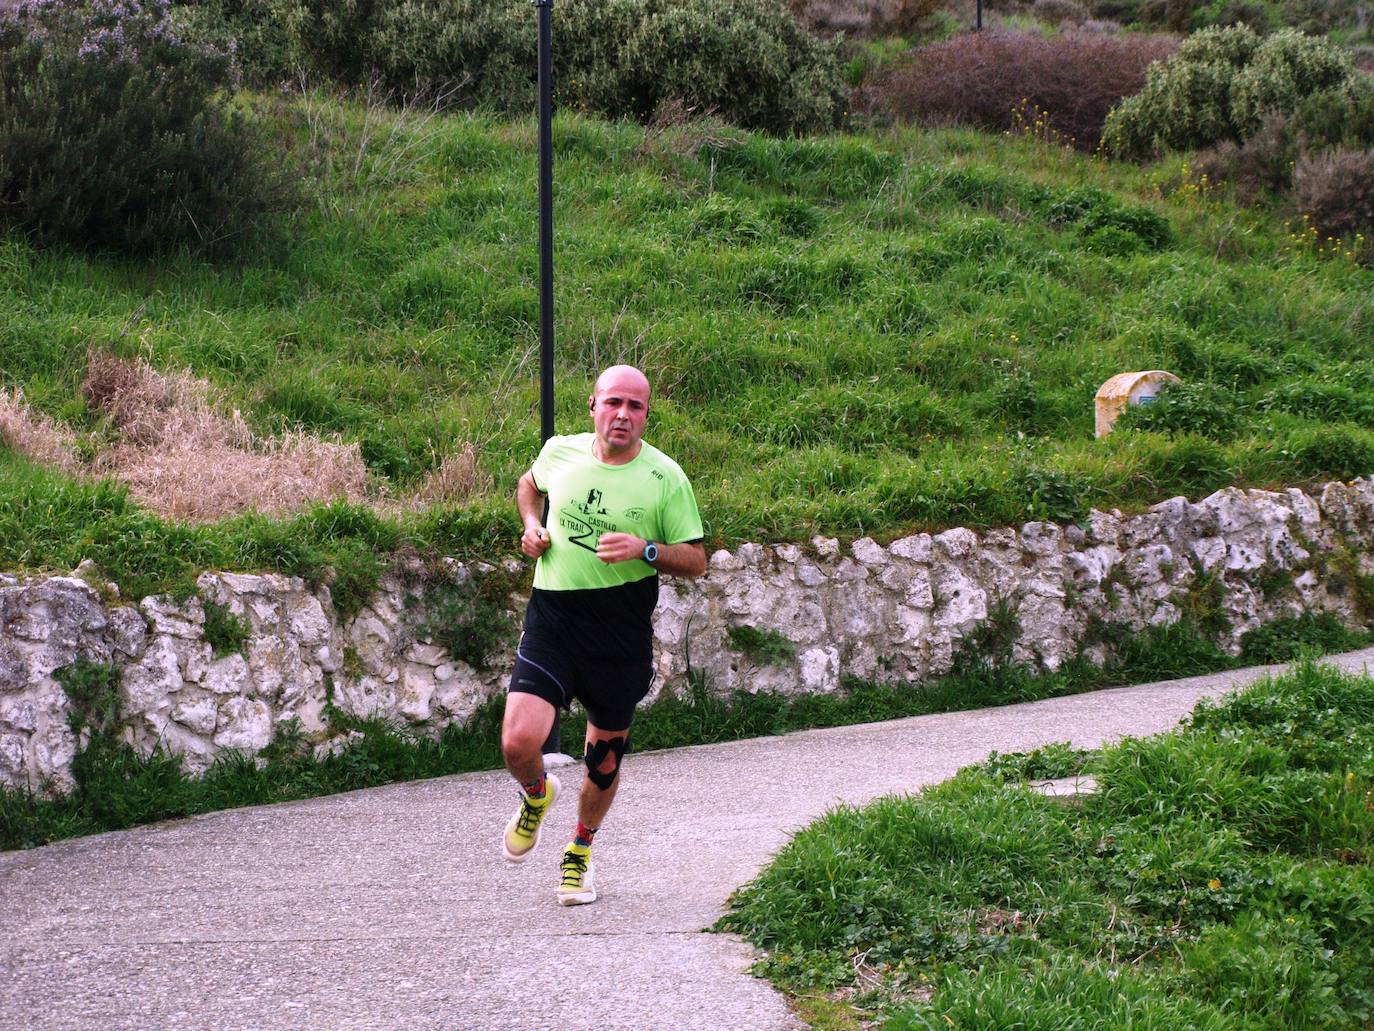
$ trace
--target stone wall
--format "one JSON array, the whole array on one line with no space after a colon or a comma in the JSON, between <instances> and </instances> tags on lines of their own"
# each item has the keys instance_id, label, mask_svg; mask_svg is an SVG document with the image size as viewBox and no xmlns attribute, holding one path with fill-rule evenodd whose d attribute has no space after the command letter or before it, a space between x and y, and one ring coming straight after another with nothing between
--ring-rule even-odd
<instances>
[{"instance_id":1,"label":"stone wall","mask_svg":"<svg viewBox=\"0 0 1374 1031\"><path fill-rule=\"evenodd\" d=\"M866 537L847 545L821 537L806 545L748 545L711 555L708 575L692 583L664 579L657 616L657 692L681 686L688 668L704 672L717 691L834 692L844 676L915 682L947 672L962 642L998 608L1016 615L1015 659L1053 670L1104 625L1133 629L1177 620L1206 583L1228 624L1223 641L1234 653L1244 632L1272 619L1326 610L1353 624L1364 614L1352 571L1374 571L1374 482L1328 483L1319 493L1223 490L1195 504L1176 497L1137 515L1094 511L1083 526L1036 522L978 533L964 528L900 538L885 547ZM378 716L433 732L468 715L503 687L510 651L481 671L455 659L416 630L413 591L394 576L346 623L336 618L327 588L309 589L301 580L282 576L205 573L191 598L148 597L137 604L120 603L117 588L82 576L24 577L0 575L0 784L69 791L77 741L68 726L68 700L53 674L81 657L120 668L125 738L145 752L160 744L200 772L225 748L255 753L269 744L279 723L295 718L323 749L330 747L326 701L358 716ZM250 632L240 649L216 658L205 634L205 599L244 619ZM737 625L780 634L788 641L766 661L734 649L728 631ZM453 565L459 579L496 568ZM1087 653L1102 662L1108 646L1099 640ZM518 613L523 599L511 595L511 612Z\"/></svg>"}]
</instances>

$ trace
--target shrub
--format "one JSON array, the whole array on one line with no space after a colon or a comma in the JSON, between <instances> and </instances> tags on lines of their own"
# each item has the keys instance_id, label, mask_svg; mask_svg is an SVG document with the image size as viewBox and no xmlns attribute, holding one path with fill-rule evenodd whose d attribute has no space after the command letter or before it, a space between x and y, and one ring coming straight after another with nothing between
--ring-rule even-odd
<instances>
[{"instance_id":1,"label":"shrub","mask_svg":"<svg viewBox=\"0 0 1374 1031\"><path fill-rule=\"evenodd\" d=\"M1337 45L1326 39L1307 35L1295 30L1283 30L1264 39L1255 52L1253 60L1238 72L1231 85L1230 98L1234 121L1242 138L1247 137L1258 129L1262 115L1270 111L1292 112L1303 99L1319 92L1340 88L1350 80L1353 70L1349 56Z\"/></svg>"},{"instance_id":2,"label":"shrub","mask_svg":"<svg viewBox=\"0 0 1374 1031\"><path fill-rule=\"evenodd\" d=\"M1117 427L1168 433L1192 433L1222 441L1232 439L1241 428L1242 418L1239 402L1235 394L1221 386L1206 381L1172 384L1162 391L1151 405L1131 405L1118 421Z\"/></svg>"},{"instance_id":3,"label":"shrub","mask_svg":"<svg viewBox=\"0 0 1374 1031\"><path fill-rule=\"evenodd\" d=\"M1300 158L1294 171L1294 198L1297 209L1321 235L1338 238L1362 234L1374 237L1374 150L1353 151L1338 150Z\"/></svg>"},{"instance_id":4,"label":"shrub","mask_svg":"<svg viewBox=\"0 0 1374 1031\"><path fill-rule=\"evenodd\" d=\"M1336 425L1297 431L1291 436L1284 448L1299 473L1316 479L1325 477L1348 480L1374 473L1374 447L1368 435L1348 426Z\"/></svg>"},{"instance_id":5,"label":"shrub","mask_svg":"<svg viewBox=\"0 0 1374 1031\"><path fill-rule=\"evenodd\" d=\"M250 241L272 213L288 204L290 196L260 133L246 115L229 107L222 92L234 86L235 72L231 53L185 39L169 15L168 0L99 0L69 4L28 0L0 15L0 220L45 242L137 253L180 243L222 249Z\"/></svg>"},{"instance_id":6,"label":"shrub","mask_svg":"<svg viewBox=\"0 0 1374 1031\"><path fill-rule=\"evenodd\" d=\"M1344 147L1350 149L1374 148L1374 76L1357 75L1350 78L1343 88L1319 91L1303 99L1298 105L1293 117L1293 129L1311 149L1323 147Z\"/></svg>"},{"instance_id":7,"label":"shrub","mask_svg":"<svg viewBox=\"0 0 1374 1031\"><path fill-rule=\"evenodd\" d=\"M650 118L662 103L676 101L744 126L780 134L834 128L844 114L847 98L836 44L813 37L782 0L601 0L565 0L555 10L556 95L560 103L613 117ZM494 4L481 0L408 0L387 6L360 0L266 0L283 26L295 56L308 69L353 86L378 75L384 88L403 97L426 93L502 109L529 110L534 104L535 18L526 6Z\"/></svg>"},{"instance_id":8,"label":"shrub","mask_svg":"<svg viewBox=\"0 0 1374 1031\"><path fill-rule=\"evenodd\" d=\"M1244 25L1200 31L1184 42L1173 58L1150 69L1143 89L1111 112L1103 132L1104 145L1118 156L1143 158L1160 151L1200 148L1225 140L1241 141L1258 130L1266 112L1292 112L1304 98L1319 92L1344 88L1353 74L1348 56L1333 43L1286 30L1262 39Z\"/></svg>"},{"instance_id":9,"label":"shrub","mask_svg":"<svg viewBox=\"0 0 1374 1031\"><path fill-rule=\"evenodd\" d=\"M909 64L874 86L874 104L898 117L929 123L964 123L997 130L1013 129L1015 110L1029 106L1044 114L1055 132L1089 150L1097 144L1107 112L1122 98L1136 93L1145 82L1147 66L1171 54L1176 44L1169 37L1069 34L1047 39L1036 34L991 30L961 36L916 50Z\"/></svg>"},{"instance_id":10,"label":"shrub","mask_svg":"<svg viewBox=\"0 0 1374 1031\"><path fill-rule=\"evenodd\" d=\"M1194 161L1192 170L1194 177L1200 181L1204 177L1212 183L1230 183L1240 204L1253 204L1267 194L1286 194L1292 183L1292 173L1299 146L1289 115L1270 113L1263 120L1259 131L1241 143L1228 140L1200 153Z\"/></svg>"}]
</instances>

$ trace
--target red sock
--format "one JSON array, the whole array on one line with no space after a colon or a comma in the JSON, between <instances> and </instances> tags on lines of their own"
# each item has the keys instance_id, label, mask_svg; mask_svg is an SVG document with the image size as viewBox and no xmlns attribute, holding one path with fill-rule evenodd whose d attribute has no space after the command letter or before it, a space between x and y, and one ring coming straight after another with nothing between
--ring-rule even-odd
<instances>
[{"instance_id":1,"label":"red sock","mask_svg":"<svg viewBox=\"0 0 1374 1031\"><path fill-rule=\"evenodd\" d=\"M538 779L527 784L523 784L522 788L528 797L532 799L539 799L543 798L546 792L546 775L542 774Z\"/></svg>"},{"instance_id":2,"label":"red sock","mask_svg":"<svg viewBox=\"0 0 1374 1031\"><path fill-rule=\"evenodd\" d=\"M589 828L584 823L579 820L576 827L574 843L582 847L590 847L592 843L593 839L599 828Z\"/></svg>"}]
</instances>

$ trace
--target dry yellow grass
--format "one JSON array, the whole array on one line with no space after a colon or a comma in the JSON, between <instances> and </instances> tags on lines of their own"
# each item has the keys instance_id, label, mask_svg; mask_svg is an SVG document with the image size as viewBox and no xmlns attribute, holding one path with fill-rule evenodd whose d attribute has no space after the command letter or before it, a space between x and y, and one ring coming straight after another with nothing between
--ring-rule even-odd
<instances>
[{"instance_id":1,"label":"dry yellow grass","mask_svg":"<svg viewBox=\"0 0 1374 1031\"><path fill-rule=\"evenodd\" d=\"M79 473L81 466L74 447L73 436L48 417L27 405L22 390L16 388L12 391L0 390L0 443L33 461L59 469L70 474Z\"/></svg>"},{"instance_id":2,"label":"dry yellow grass","mask_svg":"<svg viewBox=\"0 0 1374 1031\"><path fill-rule=\"evenodd\" d=\"M91 348L81 394L90 408L104 414L113 433L97 437L89 463L78 458L76 435L26 403L21 391L0 392L0 442L33 460L77 476L110 478L127 486L133 499L163 517L190 522L210 522L250 511L281 515L315 503L340 499L393 512L464 500L491 487L490 477L481 470L476 449L470 442L444 458L411 497L396 500L366 468L359 445L297 431L270 437L256 435L235 409L229 414L208 383L185 372L158 371L141 359L130 361Z\"/></svg>"}]
</instances>

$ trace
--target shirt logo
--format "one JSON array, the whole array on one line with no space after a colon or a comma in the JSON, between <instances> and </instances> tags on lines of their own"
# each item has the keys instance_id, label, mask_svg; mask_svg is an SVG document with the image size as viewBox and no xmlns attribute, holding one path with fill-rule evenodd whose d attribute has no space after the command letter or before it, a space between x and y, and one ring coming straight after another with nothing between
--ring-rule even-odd
<instances>
[{"instance_id":1,"label":"shirt logo","mask_svg":"<svg viewBox=\"0 0 1374 1031\"><path fill-rule=\"evenodd\" d=\"M588 491L586 499L579 507L584 514L591 514L604 515L608 513L602 503L603 499L602 491L593 488Z\"/></svg>"},{"instance_id":2,"label":"shirt logo","mask_svg":"<svg viewBox=\"0 0 1374 1031\"><path fill-rule=\"evenodd\" d=\"M624 515L626 519L635 522L643 522L645 515L645 510L642 508L635 507L624 510Z\"/></svg>"}]
</instances>

